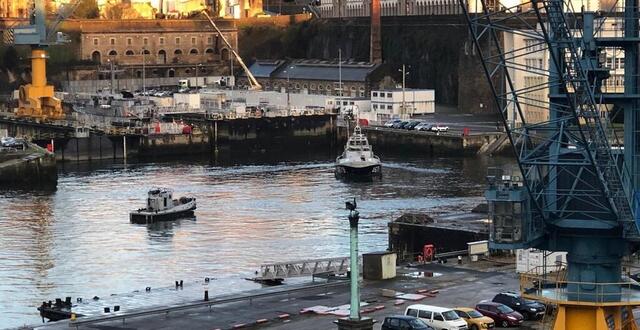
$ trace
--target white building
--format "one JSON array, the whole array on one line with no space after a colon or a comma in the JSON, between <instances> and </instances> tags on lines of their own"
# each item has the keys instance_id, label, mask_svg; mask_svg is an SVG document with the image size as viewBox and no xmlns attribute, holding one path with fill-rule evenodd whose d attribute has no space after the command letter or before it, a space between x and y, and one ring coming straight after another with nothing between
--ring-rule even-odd
<instances>
[{"instance_id":1,"label":"white building","mask_svg":"<svg viewBox=\"0 0 640 330\"><path fill-rule=\"evenodd\" d=\"M526 273L540 275L547 273L560 271L566 268L566 252L553 252L534 249L518 249L516 252L516 273Z\"/></svg>"},{"instance_id":2,"label":"white building","mask_svg":"<svg viewBox=\"0 0 640 330\"><path fill-rule=\"evenodd\" d=\"M376 121L384 121L393 118L407 118L416 115L421 115L435 112L435 91L428 89L404 89L393 89L391 90L372 90L371 95L371 112L376 114Z\"/></svg>"}]
</instances>

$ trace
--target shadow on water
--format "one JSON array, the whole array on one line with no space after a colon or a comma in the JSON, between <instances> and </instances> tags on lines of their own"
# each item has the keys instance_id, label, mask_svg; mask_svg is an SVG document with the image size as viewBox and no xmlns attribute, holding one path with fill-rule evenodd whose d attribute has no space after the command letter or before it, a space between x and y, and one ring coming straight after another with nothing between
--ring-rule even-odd
<instances>
[{"instance_id":1,"label":"shadow on water","mask_svg":"<svg viewBox=\"0 0 640 330\"><path fill-rule=\"evenodd\" d=\"M174 234L174 229L178 228L184 223L195 223L197 219L194 215L194 217L185 218L168 221L159 221L154 223L148 224L132 224L132 226L141 227L146 227L147 229L148 237L150 241L160 241L164 242L173 238Z\"/></svg>"}]
</instances>

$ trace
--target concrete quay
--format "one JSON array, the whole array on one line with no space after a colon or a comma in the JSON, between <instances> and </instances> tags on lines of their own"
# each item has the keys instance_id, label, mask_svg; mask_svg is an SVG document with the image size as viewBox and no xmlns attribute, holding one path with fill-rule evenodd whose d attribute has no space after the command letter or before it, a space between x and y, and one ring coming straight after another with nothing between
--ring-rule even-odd
<instances>
[{"instance_id":1,"label":"concrete quay","mask_svg":"<svg viewBox=\"0 0 640 330\"><path fill-rule=\"evenodd\" d=\"M0 183L3 187L20 188L32 188L36 187L41 188L55 188L57 184L57 173L55 156L39 146L29 143L24 150L12 152L0 152Z\"/></svg>"},{"instance_id":2,"label":"concrete quay","mask_svg":"<svg viewBox=\"0 0 640 330\"><path fill-rule=\"evenodd\" d=\"M349 303L349 287L345 280L342 284L286 293L266 295L261 298L256 295L287 289L287 286L270 288L244 293L245 298L240 301L206 307L184 309L143 316L75 326L68 321L61 321L35 328L44 330L79 329L234 329L242 328L289 329L307 329L312 330L337 329L333 322L339 318L334 315L320 315L312 313L300 313L303 309L315 306L339 306ZM381 323L385 316L403 313L406 307L413 303L418 303L452 307L461 306L472 306L484 299L491 299L496 293L508 290L518 290L518 281L513 264L500 262L482 261L460 265L453 264L453 258L448 264L430 264L413 267L402 266L398 268L398 275L395 279L382 281L363 281L362 285L361 299L368 304L362 307L363 316L371 317L377 321L373 329L380 329ZM406 293L437 292L415 302L407 300L401 303L398 299L382 296L382 289L393 290ZM526 322L522 329L540 329L541 322ZM250 295L254 295L254 299L247 299Z\"/></svg>"}]
</instances>

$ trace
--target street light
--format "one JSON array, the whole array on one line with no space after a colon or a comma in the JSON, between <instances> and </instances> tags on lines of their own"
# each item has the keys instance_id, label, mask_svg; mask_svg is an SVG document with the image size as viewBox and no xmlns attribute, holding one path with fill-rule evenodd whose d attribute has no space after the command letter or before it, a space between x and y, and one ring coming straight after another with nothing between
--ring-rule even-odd
<instances>
[{"instance_id":1,"label":"street light","mask_svg":"<svg viewBox=\"0 0 640 330\"><path fill-rule=\"evenodd\" d=\"M202 65L201 63L198 63L194 69L195 71L195 86L197 91L199 89L198 74L199 68L203 66Z\"/></svg>"},{"instance_id":2,"label":"street light","mask_svg":"<svg viewBox=\"0 0 640 330\"><path fill-rule=\"evenodd\" d=\"M142 70L142 79L143 91L143 95L147 96L146 95L146 50L147 52L146 47L143 47L142 50L143 57Z\"/></svg>"},{"instance_id":3,"label":"street light","mask_svg":"<svg viewBox=\"0 0 640 330\"><path fill-rule=\"evenodd\" d=\"M410 73L406 71L406 67L403 63L402 68L402 69L397 71L402 72L402 96L401 117L402 118L404 119L403 115L406 110L405 92L406 84L406 75Z\"/></svg>"},{"instance_id":4,"label":"street light","mask_svg":"<svg viewBox=\"0 0 640 330\"><path fill-rule=\"evenodd\" d=\"M290 109L290 75L289 70L294 68L292 65L285 70L284 71L287 75L287 88L286 86L287 94L287 115L289 115Z\"/></svg>"}]
</instances>

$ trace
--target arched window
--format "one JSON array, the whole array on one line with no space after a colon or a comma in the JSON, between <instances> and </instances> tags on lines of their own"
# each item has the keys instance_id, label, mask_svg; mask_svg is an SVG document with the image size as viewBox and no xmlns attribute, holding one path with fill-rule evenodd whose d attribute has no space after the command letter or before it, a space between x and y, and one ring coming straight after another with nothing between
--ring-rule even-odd
<instances>
[{"instance_id":1,"label":"arched window","mask_svg":"<svg viewBox=\"0 0 640 330\"><path fill-rule=\"evenodd\" d=\"M189 53L191 55L198 55L198 50L194 48L195 49L191 49Z\"/></svg>"},{"instance_id":2,"label":"arched window","mask_svg":"<svg viewBox=\"0 0 640 330\"><path fill-rule=\"evenodd\" d=\"M166 64L167 60L167 55L165 50L160 50L158 53L159 62L162 64Z\"/></svg>"},{"instance_id":3,"label":"arched window","mask_svg":"<svg viewBox=\"0 0 640 330\"><path fill-rule=\"evenodd\" d=\"M185 74L189 75L190 73L191 75L191 70L190 69L186 69L185 72Z\"/></svg>"},{"instance_id":4,"label":"arched window","mask_svg":"<svg viewBox=\"0 0 640 330\"><path fill-rule=\"evenodd\" d=\"M101 63L101 53L98 51L94 51L91 56L91 60L95 63Z\"/></svg>"},{"instance_id":5,"label":"arched window","mask_svg":"<svg viewBox=\"0 0 640 330\"><path fill-rule=\"evenodd\" d=\"M127 50L125 54L127 55L125 56L133 56L134 54L135 53L131 50Z\"/></svg>"},{"instance_id":6,"label":"arched window","mask_svg":"<svg viewBox=\"0 0 640 330\"><path fill-rule=\"evenodd\" d=\"M225 48L223 50L222 48L221 56L221 60L225 61L229 60L229 50Z\"/></svg>"},{"instance_id":7,"label":"arched window","mask_svg":"<svg viewBox=\"0 0 640 330\"><path fill-rule=\"evenodd\" d=\"M182 51L181 49L177 49L174 51L174 55L182 55Z\"/></svg>"},{"instance_id":8,"label":"arched window","mask_svg":"<svg viewBox=\"0 0 640 330\"><path fill-rule=\"evenodd\" d=\"M137 78L141 78L142 76L142 71L138 70L136 72L136 76Z\"/></svg>"},{"instance_id":9,"label":"arched window","mask_svg":"<svg viewBox=\"0 0 640 330\"><path fill-rule=\"evenodd\" d=\"M170 69L169 71L168 69L168 77L175 77L175 71L174 69Z\"/></svg>"},{"instance_id":10,"label":"arched window","mask_svg":"<svg viewBox=\"0 0 640 330\"><path fill-rule=\"evenodd\" d=\"M115 50L111 50L108 54L110 56L117 56L117 52Z\"/></svg>"},{"instance_id":11,"label":"arched window","mask_svg":"<svg viewBox=\"0 0 640 330\"><path fill-rule=\"evenodd\" d=\"M146 49L142 51L141 54L148 55L150 55L151 54L149 50Z\"/></svg>"},{"instance_id":12,"label":"arched window","mask_svg":"<svg viewBox=\"0 0 640 330\"><path fill-rule=\"evenodd\" d=\"M214 54L214 50L210 48L207 48L205 51L205 53L209 55L213 55Z\"/></svg>"}]
</instances>

